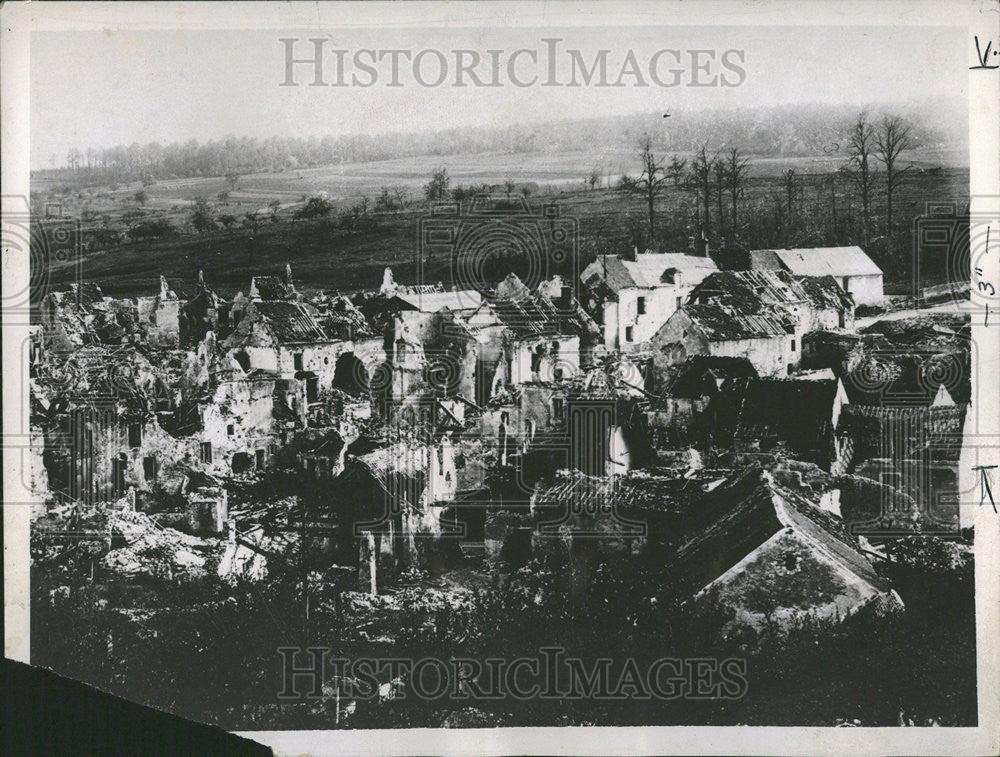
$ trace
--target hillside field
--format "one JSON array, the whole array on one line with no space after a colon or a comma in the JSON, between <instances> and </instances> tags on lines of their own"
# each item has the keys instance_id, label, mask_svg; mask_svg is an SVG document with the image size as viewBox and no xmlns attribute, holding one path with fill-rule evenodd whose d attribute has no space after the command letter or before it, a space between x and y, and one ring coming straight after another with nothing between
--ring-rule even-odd
<instances>
[{"instance_id":1,"label":"hillside field","mask_svg":"<svg viewBox=\"0 0 1000 757\"><path fill-rule=\"evenodd\" d=\"M646 243L647 214L642 198L612 189L623 172L635 172L635 155L623 151L610 153L575 152L422 157L239 176L235 189L226 177L160 180L144 188L138 183L108 187L65 187L39 177L31 186L34 205L58 203L62 215L82 218L85 243L83 277L100 283L108 295L131 296L155 292L160 273L181 287L196 281L200 268L210 284L226 295L247 287L251 273L278 272L291 262L300 287L346 291L379 285L384 267L392 266L399 281L415 280L418 220L429 211L421 192L435 167L446 166L453 186L473 184L501 185L506 181L529 186L528 202L536 213L543 203L557 202L562 215L578 219L580 265L597 252L621 252ZM752 157L751 181L740 210L740 239L749 246L796 246L859 243L858 206L847 180L834 172L845 161L837 153L806 158ZM962 203L968 200L968 169L959 167L961 156L923 150L907 158L915 168L896 200L896 252L893 260L879 260L878 248L871 253L885 270L888 283L908 280L911 226L930 201ZM694 195L680 187L672 187L656 202L657 246L666 251L686 250L695 206ZM282 204L273 222L269 216L255 231L242 226L196 233L190 227L191 205L198 196L208 199L217 218L224 213L241 219L248 213L264 211L272 200ZM98 228L123 230L132 222L168 219L180 232L166 238L98 245L94 233ZM369 211L362 228L338 223L338 215L367 195L372 202L383 187L399 188L408 200L406 208L388 212ZM293 220L294 210L316 192L326 192L334 207L327 219ZM797 173L791 225L787 221L787 193L780 174L790 168ZM449 261L432 258L424 262L433 280L449 280ZM73 274L68 266L53 266L50 279L56 285L69 283ZM597 189L588 189L583 181L594 170L602 176ZM133 199L140 189L147 193L144 203ZM876 200L876 230L882 200Z\"/></svg>"}]
</instances>

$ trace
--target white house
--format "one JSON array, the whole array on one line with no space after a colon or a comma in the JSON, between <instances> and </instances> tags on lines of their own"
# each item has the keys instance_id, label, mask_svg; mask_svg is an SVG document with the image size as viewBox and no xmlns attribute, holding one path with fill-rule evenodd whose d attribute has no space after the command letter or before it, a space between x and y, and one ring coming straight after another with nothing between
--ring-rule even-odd
<instances>
[{"instance_id":1,"label":"white house","mask_svg":"<svg viewBox=\"0 0 1000 757\"><path fill-rule=\"evenodd\" d=\"M678 253L657 253L647 252L638 254L635 261L626 260L617 255L602 255L585 269L581 277L594 299L591 309L602 330L604 344L607 348L628 351L650 340L657 330L684 302L694 287L710 274L718 270L711 258Z\"/></svg>"},{"instance_id":2,"label":"white house","mask_svg":"<svg viewBox=\"0 0 1000 757\"><path fill-rule=\"evenodd\" d=\"M755 270L785 270L797 276L833 276L842 289L852 295L856 305L881 305L883 301L883 272L860 247L856 246L840 247L757 250L751 252L751 268Z\"/></svg>"}]
</instances>

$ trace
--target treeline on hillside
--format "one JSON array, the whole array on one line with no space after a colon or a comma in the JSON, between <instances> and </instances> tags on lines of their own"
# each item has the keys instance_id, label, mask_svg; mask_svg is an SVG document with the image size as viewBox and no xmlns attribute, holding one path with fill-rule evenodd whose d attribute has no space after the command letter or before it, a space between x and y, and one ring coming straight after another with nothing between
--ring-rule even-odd
<instances>
[{"instance_id":1,"label":"treeline on hillside","mask_svg":"<svg viewBox=\"0 0 1000 757\"><path fill-rule=\"evenodd\" d=\"M70 149L66 156L52 156L52 163L61 167L41 172L46 178L94 182L152 180L176 177L221 176L428 155L453 155L489 152L520 153L592 149L595 144L611 149L631 148L640 134L655 134L656 149L691 152L706 141L739 147L754 154L813 155L833 150L859 108L855 106L810 105L673 112L667 126L662 113L569 120L544 124L524 124L498 128L465 127L427 131L414 134L392 133L318 137L272 137L264 139L232 136L202 143L194 139L181 143L135 143L103 149L81 146ZM891 107L916 125L912 136L917 147L956 146L956 140L962 140L964 125L946 121L939 106L932 108L928 106Z\"/></svg>"}]
</instances>

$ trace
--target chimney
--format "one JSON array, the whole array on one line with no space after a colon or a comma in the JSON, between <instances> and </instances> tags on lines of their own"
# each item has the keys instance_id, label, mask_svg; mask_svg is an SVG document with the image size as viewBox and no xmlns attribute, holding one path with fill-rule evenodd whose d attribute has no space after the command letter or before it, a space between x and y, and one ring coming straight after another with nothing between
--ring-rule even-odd
<instances>
[{"instance_id":1,"label":"chimney","mask_svg":"<svg viewBox=\"0 0 1000 757\"><path fill-rule=\"evenodd\" d=\"M198 275L198 284L200 288L205 288L204 276L203 275L203 270L199 270Z\"/></svg>"},{"instance_id":2,"label":"chimney","mask_svg":"<svg viewBox=\"0 0 1000 757\"><path fill-rule=\"evenodd\" d=\"M286 281L286 286L290 289L294 288L292 277L292 272L291 268L290 263L286 263L285 277Z\"/></svg>"},{"instance_id":3,"label":"chimney","mask_svg":"<svg viewBox=\"0 0 1000 757\"><path fill-rule=\"evenodd\" d=\"M571 299L571 287L567 284L564 283L560 288L559 302L558 305L561 309L566 310L570 309Z\"/></svg>"},{"instance_id":4,"label":"chimney","mask_svg":"<svg viewBox=\"0 0 1000 757\"><path fill-rule=\"evenodd\" d=\"M396 290L396 283L395 285L393 274L390 267L386 267L383 276L383 282L380 289L380 293L385 296L392 296Z\"/></svg>"},{"instance_id":5,"label":"chimney","mask_svg":"<svg viewBox=\"0 0 1000 757\"><path fill-rule=\"evenodd\" d=\"M159 295L161 300L166 300L169 296L169 287L166 278L162 275L160 275L160 293Z\"/></svg>"}]
</instances>

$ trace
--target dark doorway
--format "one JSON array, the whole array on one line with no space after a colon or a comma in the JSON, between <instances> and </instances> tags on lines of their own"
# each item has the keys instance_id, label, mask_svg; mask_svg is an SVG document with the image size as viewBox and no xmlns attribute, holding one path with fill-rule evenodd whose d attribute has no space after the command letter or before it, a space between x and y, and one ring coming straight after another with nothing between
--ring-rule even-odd
<instances>
[{"instance_id":1,"label":"dark doorway","mask_svg":"<svg viewBox=\"0 0 1000 757\"><path fill-rule=\"evenodd\" d=\"M113 473L114 493L117 497L125 492L125 475L127 464L127 457L124 453L120 453L119 456L112 461L113 467Z\"/></svg>"}]
</instances>

